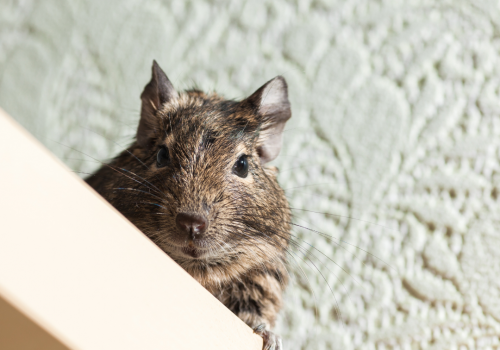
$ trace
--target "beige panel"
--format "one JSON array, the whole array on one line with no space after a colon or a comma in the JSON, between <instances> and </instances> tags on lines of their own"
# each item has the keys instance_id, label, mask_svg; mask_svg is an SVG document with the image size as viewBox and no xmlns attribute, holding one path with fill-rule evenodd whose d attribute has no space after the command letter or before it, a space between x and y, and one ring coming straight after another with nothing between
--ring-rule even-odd
<instances>
[{"instance_id":1,"label":"beige panel","mask_svg":"<svg viewBox=\"0 0 500 350\"><path fill-rule=\"evenodd\" d=\"M263 340L195 281L182 269L82 181L50 154L35 140L0 110L0 294L33 319L75 349L261 349Z\"/></svg>"}]
</instances>

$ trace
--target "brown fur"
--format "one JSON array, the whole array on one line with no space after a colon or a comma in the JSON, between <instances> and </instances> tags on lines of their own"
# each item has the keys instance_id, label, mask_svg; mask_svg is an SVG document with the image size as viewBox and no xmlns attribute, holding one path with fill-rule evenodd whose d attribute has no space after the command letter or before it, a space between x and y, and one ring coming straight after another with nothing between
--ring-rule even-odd
<instances>
[{"instance_id":1,"label":"brown fur","mask_svg":"<svg viewBox=\"0 0 500 350\"><path fill-rule=\"evenodd\" d=\"M273 325L281 305L282 293L287 283L286 252L290 235L290 213L285 196L276 179L276 169L265 164L263 153L266 140L277 124L283 124L289 116L269 107L263 114L264 97L257 92L248 99L240 102L226 100L216 94L207 94L194 90L178 94L166 85L167 93L163 95L154 77L143 93L143 106L137 141L87 179L87 182L209 291L251 327L265 324L268 331ZM194 242L176 228L175 217L180 212L204 215L209 223L204 239ZM249 171L247 178L237 177L231 170L242 153L248 155ZM167 147L170 158L169 166L157 168L156 156L161 146ZM202 257L194 258L182 252L182 248L188 245L204 252Z\"/></svg>"}]
</instances>

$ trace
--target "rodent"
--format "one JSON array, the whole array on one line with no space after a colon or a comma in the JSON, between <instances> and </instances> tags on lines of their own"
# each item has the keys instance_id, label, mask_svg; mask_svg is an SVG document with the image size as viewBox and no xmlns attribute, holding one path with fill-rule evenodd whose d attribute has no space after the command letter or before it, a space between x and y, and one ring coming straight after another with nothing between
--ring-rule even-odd
<instances>
[{"instance_id":1,"label":"rodent","mask_svg":"<svg viewBox=\"0 0 500 350\"><path fill-rule=\"evenodd\" d=\"M284 127L291 114L286 81L279 76L269 81L243 101L227 100L215 93L209 94L196 90L177 92L159 65L154 60L151 79L141 94L142 103L140 120L135 141L108 164L104 165L85 180L92 187L227 307L264 338L264 349L282 349L281 339L271 331L282 303L282 294L287 284L286 253L290 239L290 209L284 193L276 179L278 169L267 164L279 155Z\"/></svg>"}]
</instances>

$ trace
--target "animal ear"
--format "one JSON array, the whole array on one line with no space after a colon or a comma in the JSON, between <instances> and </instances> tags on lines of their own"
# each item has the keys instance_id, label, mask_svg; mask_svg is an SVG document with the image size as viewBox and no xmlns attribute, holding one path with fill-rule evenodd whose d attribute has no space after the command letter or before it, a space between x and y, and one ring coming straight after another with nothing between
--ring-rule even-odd
<instances>
[{"instance_id":1,"label":"animal ear","mask_svg":"<svg viewBox=\"0 0 500 350\"><path fill-rule=\"evenodd\" d=\"M291 116L291 110L288 98L287 83L283 77L278 76L269 81L260 88L246 100L249 103L255 108L258 114L262 117L262 121L259 136L257 143L257 148L262 164L268 163L277 157L280 151L282 143L282 135L285 124Z\"/></svg>"},{"instance_id":2,"label":"animal ear","mask_svg":"<svg viewBox=\"0 0 500 350\"><path fill-rule=\"evenodd\" d=\"M141 117L137 133L137 139L139 144L146 147L154 133L157 121L156 120L156 111L163 105L170 102L178 97L178 94L169 80L167 76L154 59L152 67L152 76L150 82L145 87L141 95L142 104L141 109Z\"/></svg>"}]
</instances>

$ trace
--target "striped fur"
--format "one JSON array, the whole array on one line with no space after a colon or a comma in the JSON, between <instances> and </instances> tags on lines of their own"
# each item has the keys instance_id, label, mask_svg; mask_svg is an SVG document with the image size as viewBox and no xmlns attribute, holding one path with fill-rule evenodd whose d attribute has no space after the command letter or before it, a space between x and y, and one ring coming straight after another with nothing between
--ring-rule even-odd
<instances>
[{"instance_id":1,"label":"striped fur","mask_svg":"<svg viewBox=\"0 0 500 350\"><path fill-rule=\"evenodd\" d=\"M282 124L289 118L289 104L281 105L280 95L273 100L276 104L263 111L263 93L266 85L248 99L239 102L224 99L216 94L208 94L195 90L179 93L172 91L161 91L154 76L142 96L143 106L137 141L87 179L88 183L226 306L253 328L264 324L267 331L273 327L282 303L282 293L287 283L286 256L290 234L290 212L285 196L276 179L277 169L268 165L263 155L268 137L275 137L271 132L274 126ZM176 228L175 219L178 212L197 213L206 217L209 223L205 238L195 243L199 256L193 257L182 252L189 239ZM249 175L241 179L232 172L233 165L243 153L249 156ZM156 157L161 146L169 150L169 166L157 167ZM281 77L279 82L286 96L286 84ZM267 154L278 154L267 150Z\"/></svg>"}]
</instances>

